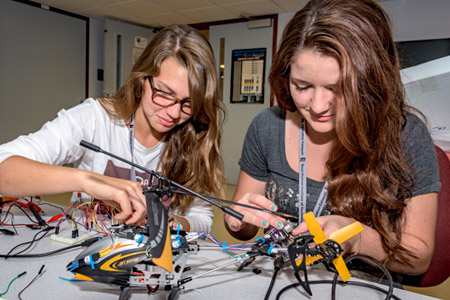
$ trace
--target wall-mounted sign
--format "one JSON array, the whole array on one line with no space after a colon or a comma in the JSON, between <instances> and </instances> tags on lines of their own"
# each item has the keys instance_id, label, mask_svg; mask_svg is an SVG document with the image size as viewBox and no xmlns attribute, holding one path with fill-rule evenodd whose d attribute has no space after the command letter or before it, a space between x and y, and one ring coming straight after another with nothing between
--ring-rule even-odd
<instances>
[{"instance_id":1,"label":"wall-mounted sign","mask_svg":"<svg viewBox=\"0 0 450 300\"><path fill-rule=\"evenodd\" d=\"M144 48L146 47L148 43L148 39L144 37L139 36L135 36L134 47L140 48Z\"/></svg>"},{"instance_id":2,"label":"wall-mounted sign","mask_svg":"<svg viewBox=\"0 0 450 300\"><path fill-rule=\"evenodd\" d=\"M266 48L257 48L259 49L254 49L232 50L232 63L231 94L231 103L247 103L264 104L264 84Z\"/></svg>"},{"instance_id":3,"label":"wall-mounted sign","mask_svg":"<svg viewBox=\"0 0 450 300\"><path fill-rule=\"evenodd\" d=\"M140 48L138 48L134 47L132 50L132 64L134 65L135 63L141 55L143 53L144 49Z\"/></svg>"}]
</instances>

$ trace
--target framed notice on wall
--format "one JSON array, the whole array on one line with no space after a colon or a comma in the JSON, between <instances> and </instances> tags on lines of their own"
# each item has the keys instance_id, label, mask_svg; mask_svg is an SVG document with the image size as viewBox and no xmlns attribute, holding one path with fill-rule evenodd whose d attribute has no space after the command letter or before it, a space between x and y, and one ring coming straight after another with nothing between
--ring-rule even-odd
<instances>
[{"instance_id":1,"label":"framed notice on wall","mask_svg":"<svg viewBox=\"0 0 450 300\"><path fill-rule=\"evenodd\" d=\"M257 49L252 49L232 50L232 63L231 94L231 103L243 103L264 104L264 76L266 53L266 48L259 48Z\"/></svg>"}]
</instances>

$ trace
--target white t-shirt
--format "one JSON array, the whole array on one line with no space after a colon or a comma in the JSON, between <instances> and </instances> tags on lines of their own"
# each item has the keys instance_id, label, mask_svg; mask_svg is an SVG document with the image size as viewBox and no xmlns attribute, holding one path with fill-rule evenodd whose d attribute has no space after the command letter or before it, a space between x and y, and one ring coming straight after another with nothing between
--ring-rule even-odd
<instances>
[{"instance_id":1,"label":"white t-shirt","mask_svg":"<svg viewBox=\"0 0 450 300\"><path fill-rule=\"evenodd\" d=\"M10 156L17 155L41 162L54 165L73 164L74 167L119 178L129 179L131 166L127 164L102 153L98 153L81 146L79 141L84 140L98 146L104 150L131 161L132 157L130 143L130 130L123 120L112 120L96 99L89 98L82 103L68 110L62 109L54 120L45 124L39 131L18 138L10 142L0 145L0 163ZM168 211L170 213L184 216L189 222L191 231L202 231L209 232L212 225L212 208L210 204L196 197L191 205L183 215L176 209ZM160 142L155 147L145 148L134 138L133 151L133 162L150 170L157 170L164 143ZM136 179L141 182L146 180L150 175L136 168ZM170 179L176 182L176 177ZM71 202L75 199L75 192Z\"/></svg>"}]
</instances>

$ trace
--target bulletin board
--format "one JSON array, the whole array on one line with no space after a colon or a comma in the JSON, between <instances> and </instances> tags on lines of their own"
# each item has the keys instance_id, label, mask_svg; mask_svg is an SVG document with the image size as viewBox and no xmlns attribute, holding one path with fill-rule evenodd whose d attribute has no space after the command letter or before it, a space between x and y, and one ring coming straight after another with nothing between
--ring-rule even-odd
<instances>
[{"instance_id":1,"label":"bulletin board","mask_svg":"<svg viewBox=\"0 0 450 300\"><path fill-rule=\"evenodd\" d=\"M239 103L264 104L264 82L265 74L266 52L266 48L258 48L254 49L250 49L232 50L232 60L231 97L231 103Z\"/></svg>"}]
</instances>

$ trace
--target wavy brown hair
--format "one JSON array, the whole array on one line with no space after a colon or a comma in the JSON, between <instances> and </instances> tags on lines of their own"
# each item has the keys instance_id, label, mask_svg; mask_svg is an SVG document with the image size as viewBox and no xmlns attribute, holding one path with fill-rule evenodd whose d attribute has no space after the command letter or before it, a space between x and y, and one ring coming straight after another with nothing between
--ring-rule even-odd
<instances>
[{"instance_id":1,"label":"wavy brown hair","mask_svg":"<svg viewBox=\"0 0 450 300\"><path fill-rule=\"evenodd\" d=\"M305 7L296 13L284 30L279 50L274 58L269 80L281 109L294 111L296 108L289 91L290 65L304 49L309 49L334 58L338 61L341 73L335 94L337 99L336 126L337 141L332 150L327 165L329 180L328 202L334 213L353 218L371 226L379 232L383 247L387 254L387 259L408 263L414 255L400 244L404 219L403 213L414 188L414 171L405 158L401 146L402 138L401 134L405 123L405 116L410 107L405 104L403 87L400 75L400 65L396 47L392 39L391 24L389 18L385 12L374 0L324 0L309 2Z\"/></svg>"},{"instance_id":2,"label":"wavy brown hair","mask_svg":"<svg viewBox=\"0 0 450 300\"><path fill-rule=\"evenodd\" d=\"M158 77L163 60L173 58L188 71L189 95L192 103L193 113L191 118L186 122L172 129L166 136L166 141L161 157L160 165L163 175L201 194L210 194L223 198L225 183L222 158L220 152L221 129L225 115L219 90L217 74L213 52L209 42L198 30L186 25L171 25L163 29L156 34L134 65L125 85L120 88L115 95L110 98L101 99L102 104L113 118L127 121L133 112L135 112L141 100L144 86L144 78L149 75ZM183 213L191 203L193 199L187 195L173 194L171 206L180 208Z\"/></svg>"}]
</instances>

